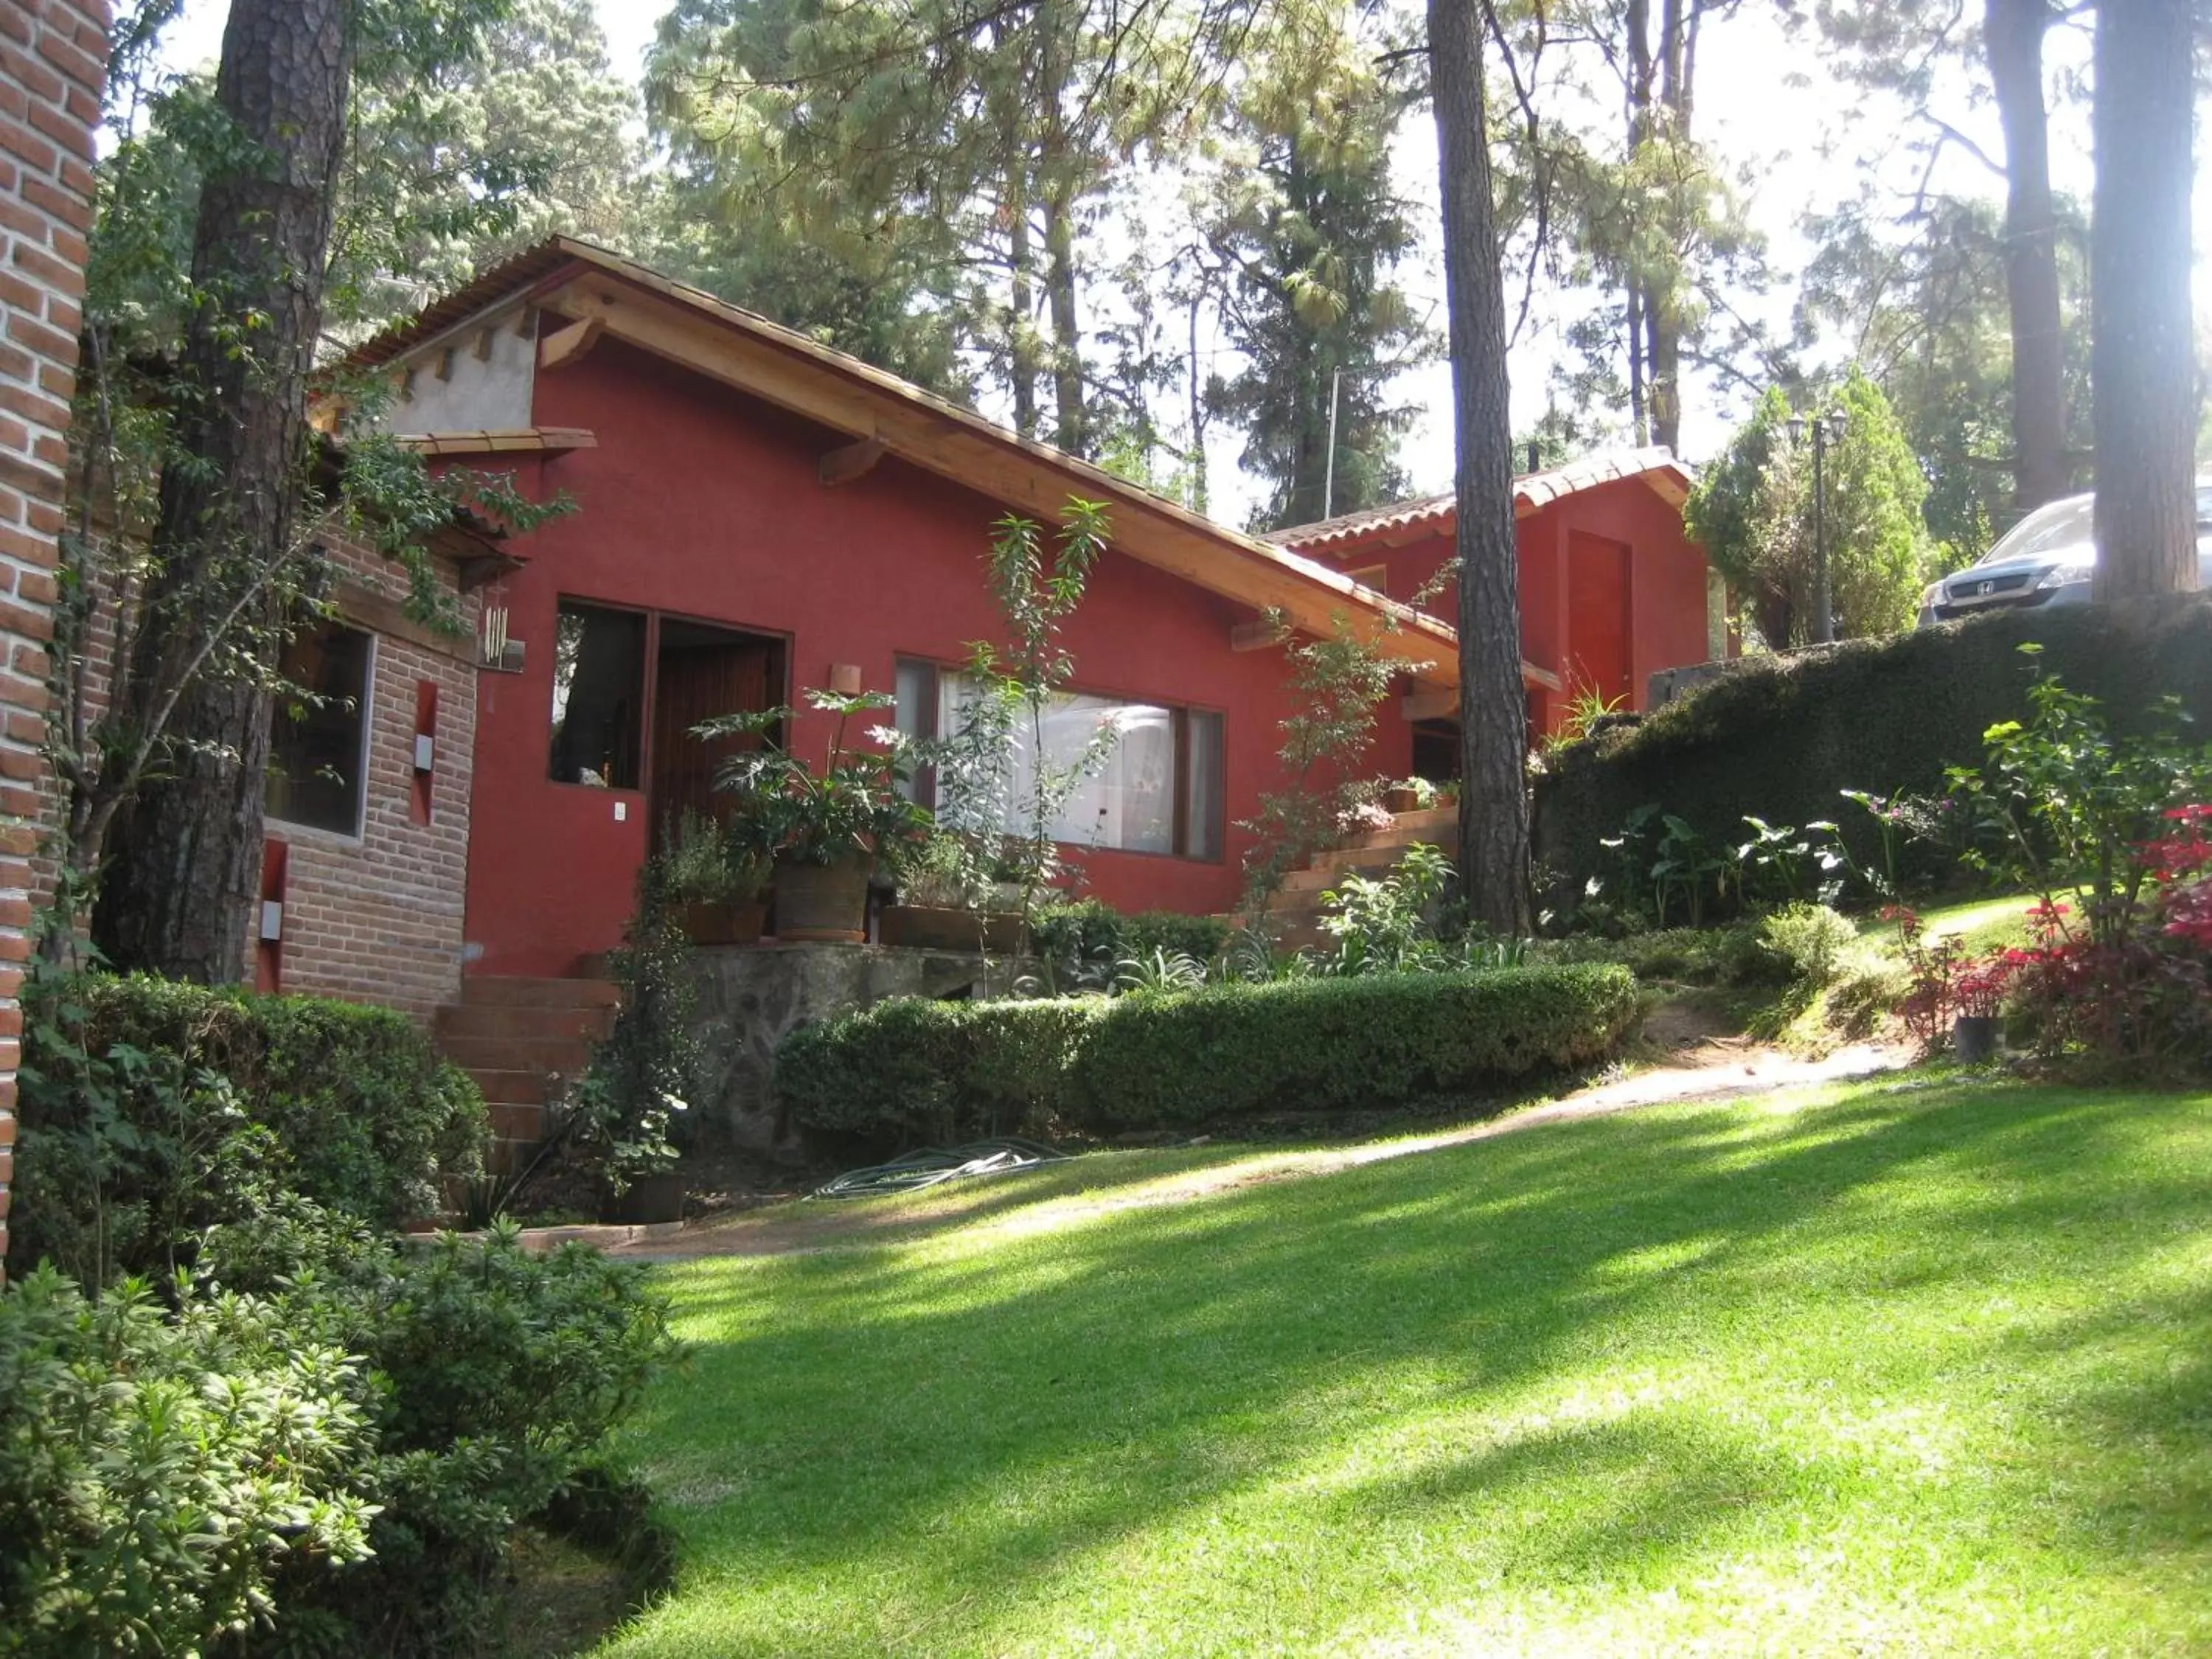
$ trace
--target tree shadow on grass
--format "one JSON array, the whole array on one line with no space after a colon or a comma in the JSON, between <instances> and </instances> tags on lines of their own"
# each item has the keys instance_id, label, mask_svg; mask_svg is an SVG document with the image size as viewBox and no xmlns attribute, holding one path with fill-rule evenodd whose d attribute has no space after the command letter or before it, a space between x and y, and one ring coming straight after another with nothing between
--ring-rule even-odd
<instances>
[{"instance_id":1,"label":"tree shadow on grass","mask_svg":"<svg viewBox=\"0 0 2212 1659\"><path fill-rule=\"evenodd\" d=\"M1775 1449L1650 1411L1499 1439L1498 1425L1545 1395L1626 1363L1695 1370L1707 1331L1736 1342L1779 1290L1798 1299L1773 1340L1812 1348L1775 1363L1873 1368L1881 1388L1909 1390L1988 1352L1993 1340L1966 1333L1917 1353L1867 1342L1863 1324L1898 1302L2002 1284L2051 1232L2126 1191L2127 1222L2098 1241L2097 1268L2111 1275L2208 1215L2203 1169L2121 1170L2186 1101L2123 1111L2075 1094L1966 1088L1778 1114L1690 1108L1554 1127L1166 1210L1126 1213L1048 1237L687 1267L671 1279L699 1346L690 1370L656 1394L639 1445L677 1512L691 1586L620 1650L697 1651L692 1620L708 1620L725 1652L994 1651L994 1629L1088 1572L1139 1573L1157 1553L1155 1612L1204 1584L1172 1565L1189 1530L1211 1516L1296 1516L1323 1550L1284 1584L1334 1574L1335 1589L1310 1588L1304 1630L1344 1622L1367 1568L1357 1516L1449 1516L1474 1498L1574 1488L1549 1522L1506 1521L1490 1552L1502 1570L1595 1577L1664 1566L1813 1498L1821 1484L1772 1480ZM1333 1486L1376 1448L1396 1448L1407 1467ZM2092 1471L2075 1502L2086 1512L2108 1499ZM1887 1237L1885 1212L1902 1206L1912 1237ZM1802 1304L1832 1300L1833 1329ZM1464 1426L1464 1455L1436 1452Z\"/></svg>"}]
</instances>

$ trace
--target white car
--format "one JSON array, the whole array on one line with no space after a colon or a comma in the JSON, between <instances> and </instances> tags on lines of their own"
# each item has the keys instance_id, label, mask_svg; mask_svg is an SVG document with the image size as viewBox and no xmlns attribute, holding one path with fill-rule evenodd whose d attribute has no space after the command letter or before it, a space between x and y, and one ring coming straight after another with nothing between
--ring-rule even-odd
<instances>
[{"instance_id":1,"label":"white car","mask_svg":"<svg viewBox=\"0 0 2212 1659\"><path fill-rule=\"evenodd\" d=\"M2030 513L2002 537L1975 564L1929 586L1922 596L1917 625L1926 626L1991 610L2084 603L2090 599L2096 556L2093 529L2094 495L2085 494L2051 502ZM2200 582L2212 589L2212 479L2199 479L2197 502Z\"/></svg>"}]
</instances>

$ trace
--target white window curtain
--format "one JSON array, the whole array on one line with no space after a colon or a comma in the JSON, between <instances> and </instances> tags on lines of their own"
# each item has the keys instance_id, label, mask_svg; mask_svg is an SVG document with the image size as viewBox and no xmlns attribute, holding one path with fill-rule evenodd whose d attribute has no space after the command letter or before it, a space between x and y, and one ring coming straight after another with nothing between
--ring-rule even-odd
<instances>
[{"instance_id":1,"label":"white window curtain","mask_svg":"<svg viewBox=\"0 0 2212 1659\"><path fill-rule=\"evenodd\" d=\"M1046 764L1057 770L1075 768L1103 736L1103 760L1091 769L1073 791L1052 830L1054 839L1076 845L1166 854L1174 852L1176 745L1174 714L1165 708L1078 695L1055 696L1040 722ZM1027 827L1024 810L1036 779L1036 733L1026 716L1015 721L1006 822L1009 830L1018 834ZM965 677L945 673L940 680L939 731L957 732L969 691Z\"/></svg>"}]
</instances>

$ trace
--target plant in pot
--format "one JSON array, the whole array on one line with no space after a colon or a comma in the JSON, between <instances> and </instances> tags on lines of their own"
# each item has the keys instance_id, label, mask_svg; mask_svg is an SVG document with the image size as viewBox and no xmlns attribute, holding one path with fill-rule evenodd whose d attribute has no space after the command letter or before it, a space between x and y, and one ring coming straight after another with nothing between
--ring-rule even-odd
<instances>
[{"instance_id":1,"label":"plant in pot","mask_svg":"<svg viewBox=\"0 0 2212 1659\"><path fill-rule=\"evenodd\" d=\"M677 823L661 860L666 887L686 937L698 946L752 944L760 939L766 911L762 895L769 867L766 861L738 844L726 827L704 814L687 810Z\"/></svg>"},{"instance_id":2,"label":"plant in pot","mask_svg":"<svg viewBox=\"0 0 2212 1659\"><path fill-rule=\"evenodd\" d=\"M805 694L810 708L836 716L820 768L772 740L798 714L788 708L729 714L696 726L693 734L710 741L747 736L769 740L729 757L718 771L715 787L732 799L725 834L733 854L772 864L777 937L783 939L858 942L865 938L868 883L878 858L894 860L899 850L927 832L929 814L900 793L910 765L895 732L871 726L866 747L848 743L854 717L891 707L894 700L880 692L848 696L817 690Z\"/></svg>"},{"instance_id":3,"label":"plant in pot","mask_svg":"<svg viewBox=\"0 0 2212 1659\"><path fill-rule=\"evenodd\" d=\"M999 862L970 836L940 824L903 852L896 866L899 902L884 909L879 922L880 941L888 945L980 952L1007 952L1019 944L1020 898L1018 887L997 879Z\"/></svg>"},{"instance_id":4,"label":"plant in pot","mask_svg":"<svg viewBox=\"0 0 2212 1659\"><path fill-rule=\"evenodd\" d=\"M1393 814L1429 810L1439 805L1439 792L1437 785L1425 778L1410 777L1385 783L1381 791L1382 805Z\"/></svg>"}]
</instances>

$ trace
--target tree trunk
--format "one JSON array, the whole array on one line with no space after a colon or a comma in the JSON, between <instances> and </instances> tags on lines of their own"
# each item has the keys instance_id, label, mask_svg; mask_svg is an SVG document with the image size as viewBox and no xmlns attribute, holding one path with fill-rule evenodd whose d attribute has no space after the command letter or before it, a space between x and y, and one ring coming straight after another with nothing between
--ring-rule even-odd
<instances>
[{"instance_id":1,"label":"tree trunk","mask_svg":"<svg viewBox=\"0 0 2212 1659\"><path fill-rule=\"evenodd\" d=\"M1437 131L1455 423L1461 745L1460 867L1472 919L1504 934L1526 935L1530 921L1530 860L1526 776L1526 727L1521 657L1504 300L1486 122L1481 21L1475 0L1427 0L1431 82Z\"/></svg>"},{"instance_id":2,"label":"tree trunk","mask_svg":"<svg viewBox=\"0 0 2212 1659\"><path fill-rule=\"evenodd\" d=\"M1066 188L1055 185L1047 203L1048 298L1054 336L1053 366L1056 414L1055 442L1062 452L1080 458L1089 454L1090 434L1083 382L1078 288L1072 208Z\"/></svg>"},{"instance_id":3,"label":"tree trunk","mask_svg":"<svg viewBox=\"0 0 2212 1659\"><path fill-rule=\"evenodd\" d=\"M2014 503L2023 513L2067 494L2072 480L2066 450L2060 294L2043 72L2043 46L2052 17L2047 0L1987 0L1984 27L1988 60L2005 143L2008 190L2005 231L2011 347Z\"/></svg>"},{"instance_id":4,"label":"tree trunk","mask_svg":"<svg viewBox=\"0 0 2212 1659\"><path fill-rule=\"evenodd\" d=\"M250 153L203 181L195 228L192 276L209 301L194 313L185 345L175 434L182 455L164 471L141 656L172 652L193 624L191 596L234 569L271 565L293 537L307 455L306 386L316 343L333 206L331 183L343 154L351 44L348 0L233 0L226 27L216 95ZM250 664L244 672L199 675L176 707L165 775L149 780L117 829L118 850L94 914L94 936L114 964L218 984L244 977L246 931L258 890L270 702ZM283 617L265 615L250 647L271 668ZM163 678L149 661L136 684L156 688Z\"/></svg>"},{"instance_id":5,"label":"tree trunk","mask_svg":"<svg viewBox=\"0 0 2212 1659\"><path fill-rule=\"evenodd\" d=\"M1015 430L1024 440L1036 437L1038 422L1036 388L1038 369L1034 351L1032 267L1025 167L1018 149L1009 168L1006 210L1007 224L1010 272L1008 364Z\"/></svg>"},{"instance_id":6,"label":"tree trunk","mask_svg":"<svg viewBox=\"0 0 2212 1659\"><path fill-rule=\"evenodd\" d=\"M2092 365L2097 476L2095 518L2099 555L2094 593L2103 599L2189 591L2197 587L2193 466L2197 405L2191 307L2192 41L2190 0L2107 0L2096 13L2094 121L2096 167L2092 258Z\"/></svg>"}]
</instances>

